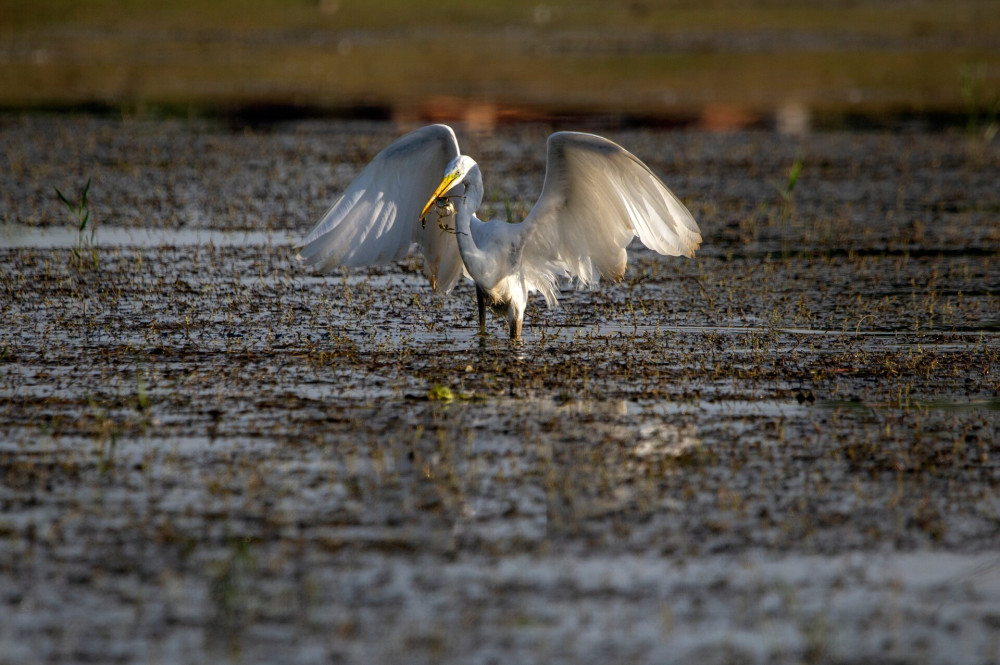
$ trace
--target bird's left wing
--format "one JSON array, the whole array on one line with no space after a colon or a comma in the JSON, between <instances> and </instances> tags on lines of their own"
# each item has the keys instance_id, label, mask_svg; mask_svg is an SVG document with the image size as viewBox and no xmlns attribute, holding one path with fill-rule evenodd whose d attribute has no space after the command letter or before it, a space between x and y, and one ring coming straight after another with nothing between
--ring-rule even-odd
<instances>
[{"instance_id":1,"label":"bird's left wing","mask_svg":"<svg viewBox=\"0 0 1000 665\"><path fill-rule=\"evenodd\" d=\"M414 131L398 139L374 157L303 240L297 259L321 270L329 270L339 266L363 266L383 263L404 258L413 243L418 243L425 258L425 269L433 287L449 290L461 275L463 266L454 235L439 228L435 214L429 214L425 225L420 223L421 211L437 185L448 162L459 155L459 148L453 129L444 125L430 125Z\"/></svg>"},{"instance_id":2,"label":"bird's left wing","mask_svg":"<svg viewBox=\"0 0 1000 665\"><path fill-rule=\"evenodd\" d=\"M522 265L533 284L551 304L556 298L555 279L560 274L568 274L587 286L596 282L599 276L619 281L624 275L627 258L625 249L634 236L638 236L644 245L662 254L692 256L702 240L699 228L689 211L646 165L628 151L609 140L590 134L558 131L548 138L546 175L541 195L525 220L522 236Z\"/></svg>"}]
</instances>

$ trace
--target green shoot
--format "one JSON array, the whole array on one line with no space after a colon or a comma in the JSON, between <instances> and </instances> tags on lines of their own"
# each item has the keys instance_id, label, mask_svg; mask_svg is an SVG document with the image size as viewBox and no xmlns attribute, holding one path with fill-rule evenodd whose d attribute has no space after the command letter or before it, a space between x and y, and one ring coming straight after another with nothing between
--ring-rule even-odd
<instances>
[{"instance_id":1,"label":"green shoot","mask_svg":"<svg viewBox=\"0 0 1000 665\"><path fill-rule=\"evenodd\" d=\"M137 389L136 410L143 414L147 414L150 406L150 398L148 390L148 385L143 373L141 370L137 370L136 376L137 384Z\"/></svg>"},{"instance_id":2,"label":"green shoot","mask_svg":"<svg viewBox=\"0 0 1000 665\"><path fill-rule=\"evenodd\" d=\"M55 188L56 194L70 213L76 220L78 235L77 241L72 250L77 269L82 265L84 251L90 250L93 267L96 271L99 267L98 254L94 245L95 235L94 225L90 224L91 216L88 204L88 197L92 179L89 178L81 193L79 204L73 204L59 189ZM86 232L89 224L89 234Z\"/></svg>"},{"instance_id":3,"label":"green shoot","mask_svg":"<svg viewBox=\"0 0 1000 665\"><path fill-rule=\"evenodd\" d=\"M431 401L440 401L446 403L451 403L456 398L452 390L446 386L440 385L434 385L428 392L428 399Z\"/></svg>"},{"instance_id":4,"label":"green shoot","mask_svg":"<svg viewBox=\"0 0 1000 665\"><path fill-rule=\"evenodd\" d=\"M779 188L779 193L786 204L790 203L792 199L794 189L803 167L803 163L800 157L796 157L790 170L787 183L783 189Z\"/></svg>"},{"instance_id":5,"label":"green shoot","mask_svg":"<svg viewBox=\"0 0 1000 665\"><path fill-rule=\"evenodd\" d=\"M793 194L803 168L803 162L800 156L796 156L790 169L787 180L783 185L778 182L771 181L782 200L781 213L781 217L782 221L787 221L791 214L794 208L794 201Z\"/></svg>"}]
</instances>

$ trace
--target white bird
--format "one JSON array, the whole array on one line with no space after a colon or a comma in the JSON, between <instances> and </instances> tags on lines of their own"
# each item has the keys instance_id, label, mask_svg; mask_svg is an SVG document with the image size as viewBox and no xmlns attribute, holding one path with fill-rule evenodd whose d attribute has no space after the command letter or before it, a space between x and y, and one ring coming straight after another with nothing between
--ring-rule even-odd
<instances>
[{"instance_id":1,"label":"white bird","mask_svg":"<svg viewBox=\"0 0 1000 665\"><path fill-rule=\"evenodd\" d=\"M506 319L511 339L519 339L529 292L539 291L551 308L557 304L559 277L575 278L581 286L593 286L601 276L612 281L623 280L627 262L626 248L634 236L659 254L692 256L702 240L699 228L689 211L644 163L619 145L596 135L561 131L548 136L546 173L541 195L523 222L510 224L503 221L484 222L475 216L484 194L481 170L473 159L460 153L454 132L446 125L430 125L399 138L373 159L304 239L297 259L325 271L341 266L362 266L403 259L415 242L424 255L424 269L434 290L450 291L464 271L476 284L480 334L485 334L485 305Z\"/></svg>"}]
</instances>

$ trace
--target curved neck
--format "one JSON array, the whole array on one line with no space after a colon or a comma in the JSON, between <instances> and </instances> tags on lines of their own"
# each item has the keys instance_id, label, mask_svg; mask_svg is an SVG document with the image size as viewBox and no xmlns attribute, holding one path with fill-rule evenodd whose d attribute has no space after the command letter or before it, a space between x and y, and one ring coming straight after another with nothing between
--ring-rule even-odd
<instances>
[{"instance_id":1,"label":"curved neck","mask_svg":"<svg viewBox=\"0 0 1000 665\"><path fill-rule=\"evenodd\" d=\"M467 269L474 279L485 271L486 254L478 246L472 232L471 223L482 200L483 192L482 178L478 166L474 166L466 176L465 180L467 187L463 197L455 199L455 226L460 253Z\"/></svg>"}]
</instances>

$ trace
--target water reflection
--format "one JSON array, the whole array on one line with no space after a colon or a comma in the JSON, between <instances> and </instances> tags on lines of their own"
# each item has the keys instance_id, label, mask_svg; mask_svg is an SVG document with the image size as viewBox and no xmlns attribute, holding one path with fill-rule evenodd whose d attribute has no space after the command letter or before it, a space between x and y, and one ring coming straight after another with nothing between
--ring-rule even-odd
<instances>
[{"instance_id":1,"label":"water reflection","mask_svg":"<svg viewBox=\"0 0 1000 665\"><path fill-rule=\"evenodd\" d=\"M127 228L101 225L96 228L93 244L99 247L147 247L174 246L196 246L213 245L219 247L246 246L291 246L294 241L287 232L239 230L219 230L200 228L175 228L171 229ZM0 248L70 249L78 244L79 236L76 229L69 226L47 227L37 227L20 224L1 224L0 229Z\"/></svg>"},{"instance_id":2,"label":"water reflection","mask_svg":"<svg viewBox=\"0 0 1000 665\"><path fill-rule=\"evenodd\" d=\"M677 458L697 450L701 444L701 440L697 433L697 428L693 425L676 426L668 423L658 423L642 427L639 431L640 440L636 443L633 449L633 454L641 458Z\"/></svg>"}]
</instances>

